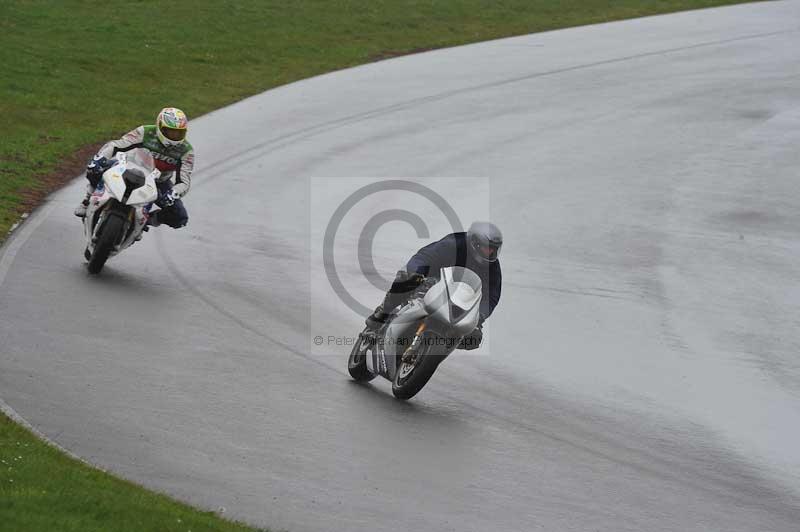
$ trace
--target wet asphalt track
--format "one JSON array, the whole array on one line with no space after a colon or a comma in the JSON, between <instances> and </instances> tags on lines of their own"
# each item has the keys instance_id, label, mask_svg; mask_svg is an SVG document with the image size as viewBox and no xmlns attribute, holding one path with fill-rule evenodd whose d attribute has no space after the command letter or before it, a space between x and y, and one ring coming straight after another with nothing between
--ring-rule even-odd
<instances>
[{"instance_id":1,"label":"wet asphalt track","mask_svg":"<svg viewBox=\"0 0 800 532\"><path fill-rule=\"evenodd\" d=\"M71 214L82 184L75 183L53 197L5 244L0 261L0 398L52 439L92 462L155 489L253 523L296 531L361 530L797 531L800 527L800 292L800 209L800 2L778 2L686 13L521 37L386 61L285 86L206 116L192 123L200 163L188 204L192 221L186 231L154 230L94 279L83 270L81 228ZM387 381L355 386L346 375L346 349L313 350L312 335L354 333L361 321L337 299L313 296L321 275L314 262L319 194L350 186L347 177L472 176L489 179L491 216L505 231L503 300L491 321L486 356L451 357L420 395L408 404L393 400ZM397 223L384 227L375 263L388 275L421 243L409 228ZM343 267L339 273L351 286L359 286L358 269ZM362 287L365 304L378 298ZM444 230L431 216L431 233ZM393 205L414 205L398 195Z\"/></svg>"}]
</instances>

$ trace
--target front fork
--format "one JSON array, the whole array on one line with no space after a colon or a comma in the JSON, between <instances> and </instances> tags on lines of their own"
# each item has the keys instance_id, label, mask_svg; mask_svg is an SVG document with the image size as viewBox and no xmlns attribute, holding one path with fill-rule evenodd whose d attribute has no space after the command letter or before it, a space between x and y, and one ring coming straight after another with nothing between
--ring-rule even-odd
<instances>
[{"instance_id":1,"label":"front fork","mask_svg":"<svg viewBox=\"0 0 800 532\"><path fill-rule=\"evenodd\" d=\"M407 349L406 349L401 357L401 362L408 364L412 364L414 361L422 343L422 336L427 327L426 321L420 323L417 329L413 340Z\"/></svg>"}]
</instances>

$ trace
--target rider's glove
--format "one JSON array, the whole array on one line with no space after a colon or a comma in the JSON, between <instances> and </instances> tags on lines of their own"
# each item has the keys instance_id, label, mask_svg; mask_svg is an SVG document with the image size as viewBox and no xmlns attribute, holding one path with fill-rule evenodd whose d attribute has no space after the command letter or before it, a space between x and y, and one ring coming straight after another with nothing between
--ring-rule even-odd
<instances>
[{"instance_id":1,"label":"rider's glove","mask_svg":"<svg viewBox=\"0 0 800 532\"><path fill-rule=\"evenodd\" d=\"M160 196L159 200L157 201L158 205L162 208L172 206L178 198L178 196L173 190L169 190Z\"/></svg>"},{"instance_id":2,"label":"rider's glove","mask_svg":"<svg viewBox=\"0 0 800 532\"><path fill-rule=\"evenodd\" d=\"M418 286L423 284L425 282L426 278L425 276L419 273L412 273L409 278L409 281Z\"/></svg>"},{"instance_id":3,"label":"rider's glove","mask_svg":"<svg viewBox=\"0 0 800 532\"><path fill-rule=\"evenodd\" d=\"M97 186L103 174L112 164L107 158L95 155L87 166L86 173L86 177L93 186Z\"/></svg>"},{"instance_id":4,"label":"rider's glove","mask_svg":"<svg viewBox=\"0 0 800 532\"><path fill-rule=\"evenodd\" d=\"M425 277L418 273L410 273L404 270L397 271L397 273L390 290L390 294L402 294L406 297L410 297L414 290L418 288L424 281Z\"/></svg>"},{"instance_id":5,"label":"rider's glove","mask_svg":"<svg viewBox=\"0 0 800 532\"><path fill-rule=\"evenodd\" d=\"M459 344L458 349L469 350L477 349L480 345L482 341L483 336L482 329L482 324L479 324L472 332L464 337Z\"/></svg>"}]
</instances>

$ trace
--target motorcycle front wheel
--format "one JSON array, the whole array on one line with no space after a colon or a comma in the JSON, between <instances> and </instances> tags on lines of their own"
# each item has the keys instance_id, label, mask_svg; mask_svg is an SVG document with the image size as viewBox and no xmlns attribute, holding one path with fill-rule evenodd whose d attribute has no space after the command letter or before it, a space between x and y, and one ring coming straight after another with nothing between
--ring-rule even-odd
<instances>
[{"instance_id":1,"label":"motorcycle front wheel","mask_svg":"<svg viewBox=\"0 0 800 532\"><path fill-rule=\"evenodd\" d=\"M96 274L100 273L109 257L116 244L121 240L124 229L125 222L120 216L114 215L109 215L100 230L95 244L94 251L89 258L87 267L90 274Z\"/></svg>"},{"instance_id":2,"label":"motorcycle front wheel","mask_svg":"<svg viewBox=\"0 0 800 532\"><path fill-rule=\"evenodd\" d=\"M431 344L425 341L411 363L401 361L398 368L392 383L392 391L395 397L402 400L406 400L411 398L417 394L427 383L433 375L439 364L446 356L439 355L431 353Z\"/></svg>"},{"instance_id":3,"label":"motorcycle front wheel","mask_svg":"<svg viewBox=\"0 0 800 532\"><path fill-rule=\"evenodd\" d=\"M366 328L359 336L350 354L348 361L348 371L353 379L360 382L367 382L375 378L376 375L370 372L367 367L366 357L369 351L373 348L374 340L373 335L368 333Z\"/></svg>"}]
</instances>

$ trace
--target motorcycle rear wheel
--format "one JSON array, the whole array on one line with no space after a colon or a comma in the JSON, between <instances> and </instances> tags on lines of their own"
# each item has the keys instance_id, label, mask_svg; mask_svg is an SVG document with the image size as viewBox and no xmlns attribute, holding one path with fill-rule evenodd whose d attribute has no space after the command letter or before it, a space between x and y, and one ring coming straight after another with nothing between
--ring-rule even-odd
<instances>
[{"instance_id":1,"label":"motorcycle rear wheel","mask_svg":"<svg viewBox=\"0 0 800 532\"><path fill-rule=\"evenodd\" d=\"M121 217L114 215L109 215L105 221L98 235L94 250L89 259L87 267L89 273L94 274L100 273L109 257L117 242L121 239L124 228L124 221Z\"/></svg>"},{"instance_id":2,"label":"motorcycle rear wheel","mask_svg":"<svg viewBox=\"0 0 800 532\"><path fill-rule=\"evenodd\" d=\"M364 332L360 333L358 339L352 349L348 361L348 371L353 379L360 382L367 382L375 378L376 375L370 372L367 367L366 358L369 351L375 339L369 338L365 328Z\"/></svg>"}]
</instances>

